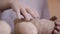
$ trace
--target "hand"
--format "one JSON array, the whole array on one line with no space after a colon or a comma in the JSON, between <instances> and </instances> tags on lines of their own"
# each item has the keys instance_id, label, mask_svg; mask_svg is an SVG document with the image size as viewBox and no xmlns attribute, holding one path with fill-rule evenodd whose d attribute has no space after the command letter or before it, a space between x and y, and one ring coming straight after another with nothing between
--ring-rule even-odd
<instances>
[{"instance_id":1,"label":"hand","mask_svg":"<svg viewBox=\"0 0 60 34\"><path fill-rule=\"evenodd\" d=\"M30 20L30 18L29 14L34 18L39 18L39 16L36 10L33 9L33 10L27 6L21 4L17 1L13 1L15 2L12 2L12 7L13 9L16 13L18 18L20 18L21 13L26 20Z\"/></svg>"},{"instance_id":2,"label":"hand","mask_svg":"<svg viewBox=\"0 0 60 34\"><path fill-rule=\"evenodd\" d=\"M60 21L56 21L56 26L54 32L55 34L59 34L60 30Z\"/></svg>"}]
</instances>

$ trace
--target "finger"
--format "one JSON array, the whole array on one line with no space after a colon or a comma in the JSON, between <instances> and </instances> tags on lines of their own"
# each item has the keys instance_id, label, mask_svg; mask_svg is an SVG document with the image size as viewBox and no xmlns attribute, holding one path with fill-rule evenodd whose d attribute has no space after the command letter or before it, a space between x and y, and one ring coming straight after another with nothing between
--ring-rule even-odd
<instances>
[{"instance_id":1,"label":"finger","mask_svg":"<svg viewBox=\"0 0 60 34\"><path fill-rule=\"evenodd\" d=\"M26 8L26 10L33 18L37 18L37 17L35 13L36 12L33 12L30 8Z\"/></svg>"},{"instance_id":2,"label":"finger","mask_svg":"<svg viewBox=\"0 0 60 34\"><path fill-rule=\"evenodd\" d=\"M28 14L24 8L19 9L21 10L21 12L25 18L26 20L30 20L30 18Z\"/></svg>"},{"instance_id":3,"label":"finger","mask_svg":"<svg viewBox=\"0 0 60 34\"><path fill-rule=\"evenodd\" d=\"M57 26L57 28L60 32L60 26Z\"/></svg>"},{"instance_id":4,"label":"finger","mask_svg":"<svg viewBox=\"0 0 60 34\"><path fill-rule=\"evenodd\" d=\"M24 17L20 14L20 12L19 8L15 8L14 11L16 12L17 18L21 19L22 18Z\"/></svg>"},{"instance_id":5,"label":"finger","mask_svg":"<svg viewBox=\"0 0 60 34\"><path fill-rule=\"evenodd\" d=\"M40 18L39 13L37 11L33 9L34 13L36 14L37 18Z\"/></svg>"},{"instance_id":6,"label":"finger","mask_svg":"<svg viewBox=\"0 0 60 34\"><path fill-rule=\"evenodd\" d=\"M54 30L54 34L58 34L58 31Z\"/></svg>"},{"instance_id":7,"label":"finger","mask_svg":"<svg viewBox=\"0 0 60 34\"><path fill-rule=\"evenodd\" d=\"M59 27L60 25L60 21L57 21L56 23Z\"/></svg>"},{"instance_id":8,"label":"finger","mask_svg":"<svg viewBox=\"0 0 60 34\"><path fill-rule=\"evenodd\" d=\"M59 28L58 30L57 27L58 26L54 27L55 30L59 32Z\"/></svg>"}]
</instances>

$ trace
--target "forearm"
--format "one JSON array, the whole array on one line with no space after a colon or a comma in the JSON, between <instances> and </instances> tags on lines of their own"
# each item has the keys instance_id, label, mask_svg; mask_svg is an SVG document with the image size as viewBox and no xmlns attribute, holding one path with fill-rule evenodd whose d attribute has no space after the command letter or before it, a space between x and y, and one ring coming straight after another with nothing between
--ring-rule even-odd
<instances>
[{"instance_id":1,"label":"forearm","mask_svg":"<svg viewBox=\"0 0 60 34\"><path fill-rule=\"evenodd\" d=\"M11 5L6 4L8 5L4 5L0 6L0 9L1 11L12 8L9 6Z\"/></svg>"},{"instance_id":2,"label":"forearm","mask_svg":"<svg viewBox=\"0 0 60 34\"><path fill-rule=\"evenodd\" d=\"M5 10L11 8L11 4L10 1L12 0L0 0L0 10Z\"/></svg>"},{"instance_id":3,"label":"forearm","mask_svg":"<svg viewBox=\"0 0 60 34\"><path fill-rule=\"evenodd\" d=\"M14 7L15 4L15 6L18 5L19 6L20 5L19 0L0 0L0 10L4 10Z\"/></svg>"}]
</instances>

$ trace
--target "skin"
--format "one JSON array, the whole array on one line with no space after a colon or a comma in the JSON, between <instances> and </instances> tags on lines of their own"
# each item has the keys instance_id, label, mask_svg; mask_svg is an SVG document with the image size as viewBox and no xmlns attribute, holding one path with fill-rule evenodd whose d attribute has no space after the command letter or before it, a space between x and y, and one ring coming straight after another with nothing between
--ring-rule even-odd
<instances>
[{"instance_id":1,"label":"skin","mask_svg":"<svg viewBox=\"0 0 60 34\"><path fill-rule=\"evenodd\" d=\"M54 33L59 34L60 34L60 21L58 20L54 21L56 22L56 26L57 24L55 31L54 29ZM57 29L59 30L56 30Z\"/></svg>"},{"instance_id":2,"label":"skin","mask_svg":"<svg viewBox=\"0 0 60 34\"><path fill-rule=\"evenodd\" d=\"M20 18L20 15L22 15L26 20L30 20L30 18L28 14L29 14L34 18L38 18L39 16L37 12L35 11L37 10L33 10L28 7L29 6L25 6L21 4L20 4L18 0L0 0L0 12L2 13L4 10L12 8L16 13L17 18L21 19ZM3 31L2 29L1 33ZM7 26L8 26L8 25L7 24ZM5 27L6 27L6 26L5 25ZM6 32L5 31L5 33L6 33Z\"/></svg>"},{"instance_id":3,"label":"skin","mask_svg":"<svg viewBox=\"0 0 60 34\"><path fill-rule=\"evenodd\" d=\"M16 13L18 19L19 17L20 19L20 15L21 13L26 20L30 20L30 17L27 15L29 14L34 18L38 18L39 16L36 10L33 9L33 11L30 7L22 5L22 3L21 3L17 0L0 0L0 9L1 11L12 8Z\"/></svg>"},{"instance_id":4,"label":"skin","mask_svg":"<svg viewBox=\"0 0 60 34\"><path fill-rule=\"evenodd\" d=\"M11 34L11 28L7 23L7 22L0 20L0 34Z\"/></svg>"},{"instance_id":5,"label":"skin","mask_svg":"<svg viewBox=\"0 0 60 34\"><path fill-rule=\"evenodd\" d=\"M32 9L26 6L25 7L21 4L20 4L18 0L0 0L0 11L3 12L4 10L12 8L16 13L18 19L19 17L20 19L20 14L22 14L26 20L30 20L30 17L27 15L29 14L34 18L39 18L39 16L36 10L30 10ZM60 25L60 24L57 26L59 26L60 27L59 25Z\"/></svg>"},{"instance_id":6,"label":"skin","mask_svg":"<svg viewBox=\"0 0 60 34\"><path fill-rule=\"evenodd\" d=\"M60 34L60 20L57 20L59 19L55 16L54 16L50 18L50 20L55 22L55 26L53 31L52 34Z\"/></svg>"}]
</instances>

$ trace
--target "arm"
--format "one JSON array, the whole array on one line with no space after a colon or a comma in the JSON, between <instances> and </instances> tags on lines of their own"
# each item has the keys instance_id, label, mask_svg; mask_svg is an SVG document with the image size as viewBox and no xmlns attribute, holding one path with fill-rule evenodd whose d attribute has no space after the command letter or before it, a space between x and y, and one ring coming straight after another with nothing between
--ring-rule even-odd
<instances>
[{"instance_id":1,"label":"arm","mask_svg":"<svg viewBox=\"0 0 60 34\"><path fill-rule=\"evenodd\" d=\"M10 0L0 0L0 10L4 10L10 8L11 7L9 1Z\"/></svg>"},{"instance_id":2,"label":"arm","mask_svg":"<svg viewBox=\"0 0 60 34\"><path fill-rule=\"evenodd\" d=\"M18 4L18 0L0 0L0 10L3 10L12 8L12 5L15 4L16 6L15 2L16 3Z\"/></svg>"},{"instance_id":3,"label":"arm","mask_svg":"<svg viewBox=\"0 0 60 34\"><path fill-rule=\"evenodd\" d=\"M37 11L36 10L32 10L30 7L22 5L23 4L18 1L20 0L0 0L0 10L2 10L6 9L11 8L16 12L17 18L19 18L19 20L21 16L19 15L23 14L22 15L26 20L30 20L30 18L29 14L34 18L35 18L39 17Z\"/></svg>"}]
</instances>

